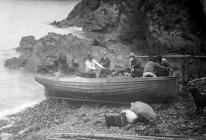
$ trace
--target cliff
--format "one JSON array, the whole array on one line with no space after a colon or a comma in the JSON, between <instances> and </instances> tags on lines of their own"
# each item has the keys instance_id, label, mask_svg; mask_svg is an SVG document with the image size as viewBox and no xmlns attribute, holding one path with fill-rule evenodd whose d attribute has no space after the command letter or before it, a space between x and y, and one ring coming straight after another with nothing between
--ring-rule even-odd
<instances>
[{"instance_id":1,"label":"cliff","mask_svg":"<svg viewBox=\"0 0 206 140\"><path fill-rule=\"evenodd\" d=\"M116 40L126 42L135 45L138 50L142 50L146 53L170 53L193 54L198 54L205 53L205 46L204 42L205 36L205 26L206 21L204 13L204 8L205 2L202 0L193 0L189 1L185 0L180 1L176 0L106 0L98 0L94 1L90 0L83 0L76 5L72 11L67 17L67 18L59 22L53 22L52 24L62 28L70 26L78 26L83 27L83 30L87 32L99 33L104 34L99 37L95 35L97 39L107 41Z\"/></svg>"},{"instance_id":2,"label":"cliff","mask_svg":"<svg viewBox=\"0 0 206 140\"><path fill-rule=\"evenodd\" d=\"M131 51L137 54L146 54L150 55L167 54L184 54L201 55L206 53L205 41L206 35L206 29L205 25L206 21L205 10L206 5L204 0L180 0L182 1L174 0L94 0L82 0L77 4L64 20L60 21L55 21L51 24L62 29L71 26L78 26L83 28L83 30L88 37L84 39L80 39L70 34L68 35L59 35L54 33L50 33L46 36L38 40L31 36L23 37L17 50L23 54L18 58L14 58L10 59L5 62L5 67L16 68L23 67L30 71L47 73L57 71L59 60L62 56L67 62L64 67L68 70L64 73L68 73L77 70L84 71L84 62L88 53L91 53L98 61L107 51L111 60L112 68L121 68L126 69L128 66L128 58L126 57ZM170 61L172 65L187 75L187 77L194 77L205 76L204 72L206 69L204 65L205 60L197 60L171 59ZM142 61L142 67L144 65L145 58Z\"/></svg>"}]
</instances>

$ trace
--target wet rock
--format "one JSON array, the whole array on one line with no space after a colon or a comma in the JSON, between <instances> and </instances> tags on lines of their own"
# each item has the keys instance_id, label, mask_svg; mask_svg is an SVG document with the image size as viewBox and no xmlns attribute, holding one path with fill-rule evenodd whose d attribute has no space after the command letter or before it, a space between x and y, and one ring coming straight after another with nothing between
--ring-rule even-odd
<instances>
[{"instance_id":1,"label":"wet rock","mask_svg":"<svg viewBox=\"0 0 206 140\"><path fill-rule=\"evenodd\" d=\"M24 38L23 36L20 42L20 46L17 48L16 49L17 51L25 54L29 54L28 55L32 53L34 47L37 42L37 41L34 36L25 36Z\"/></svg>"},{"instance_id":2,"label":"wet rock","mask_svg":"<svg viewBox=\"0 0 206 140\"><path fill-rule=\"evenodd\" d=\"M14 57L5 61L4 66L9 68L12 69L18 69L22 67L27 63L27 59L23 56L19 56L21 57L16 58L18 57Z\"/></svg>"}]
</instances>

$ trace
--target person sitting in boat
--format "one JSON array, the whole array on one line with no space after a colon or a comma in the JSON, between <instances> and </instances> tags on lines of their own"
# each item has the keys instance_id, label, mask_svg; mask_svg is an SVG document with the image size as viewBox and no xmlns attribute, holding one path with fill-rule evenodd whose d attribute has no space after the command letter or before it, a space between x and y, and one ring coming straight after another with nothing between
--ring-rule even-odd
<instances>
[{"instance_id":1,"label":"person sitting in boat","mask_svg":"<svg viewBox=\"0 0 206 140\"><path fill-rule=\"evenodd\" d=\"M157 55L159 56L156 56L156 62L162 66L167 67L167 69L159 67L157 67L155 68L155 72L157 76L169 76L170 72L171 65L170 67L169 62L165 57L164 59L161 55Z\"/></svg>"},{"instance_id":2,"label":"person sitting in boat","mask_svg":"<svg viewBox=\"0 0 206 140\"><path fill-rule=\"evenodd\" d=\"M165 73L166 74L162 76L167 76L180 77L181 75L181 74L180 70L177 69L179 68L174 65L171 65L171 64L167 59L160 56L158 58L160 64L163 66L168 68Z\"/></svg>"},{"instance_id":3,"label":"person sitting in boat","mask_svg":"<svg viewBox=\"0 0 206 140\"><path fill-rule=\"evenodd\" d=\"M94 59L93 58L89 53L87 60L85 61L86 69L86 73L90 74L92 76L90 77L95 77L99 78L100 69L105 69L105 67L104 67L100 64Z\"/></svg>"},{"instance_id":4,"label":"person sitting in boat","mask_svg":"<svg viewBox=\"0 0 206 140\"><path fill-rule=\"evenodd\" d=\"M61 74L67 74L68 72L69 67L67 62L67 58L66 54L60 53L59 55L58 53L58 58L57 62L58 68L58 72Z\"/></svg>"},{"instance_id":5,"label":"person sitting in boat","mask_svg":"<svg viewBox=\"0 0 206 140\"><path fill-rule=\"evenodd\" d=\"M161 64L166 67L170 66L169 63L169 61L165 58L161 58Z\"/></svg>"},{"instance_id":6,"label":"person sitting in boat","mask_svg":"<svg viewBox=\"0 0 206 140\"><path fill-rule=\"evenodd\" d=\"M140 62L136 59L134 53L131 52L128 57L129 57L129 59L130 65L129 63L130 67L130 72L132 77L140 77L142 74L141 66Z\"/></svg>"},{"instance_id":7,"label":"person sitting in boat","mask_svg":"<svg viewBox=\"0 0 206 140\"><path fill-rule=\"evenodd\" d=\"M102 66L106 68L110 68L110 60L108 56L108 53L106 53L100 60L99 62Z\"/></svg>"},{"instance_id":8,"label":"person sitting in boat","mask_svg":"<svg viewBox=\"0 0 206 140\"><path fill-rule=\"evenodd\" d=\"M157 77L156 70L155 72L156 68L160 68L168 70L168 67L163 66L155 61L158 61L157 59L155 60L154 61L154 56L153 58L151 57L150 56L149 60L145 65L143 73L143 77Z\"/></svg>"},{"instance_id":9,"label":"person sitting in boat","mask_svg":"<svg viewBox=\"0 0 206 140\"><path fill-rule=\"evenodd\" d=\"M99 77L104 78L108 77L107 76L110 72L110 60L108 56L108 53L107 53L100 59L99 63L105 68L107 69L102 69L101 68L100 73Z\"/></svg>"}]
</instances>

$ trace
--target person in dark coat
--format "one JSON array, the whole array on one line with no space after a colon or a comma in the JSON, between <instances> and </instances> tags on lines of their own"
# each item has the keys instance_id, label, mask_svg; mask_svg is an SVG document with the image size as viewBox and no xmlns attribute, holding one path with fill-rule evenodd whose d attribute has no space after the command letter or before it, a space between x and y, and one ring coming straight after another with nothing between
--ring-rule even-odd
<instances>
[{"instance_id":1,"label":"person in dark coat","mask_svg":"<svg viewBox=\"0 0 206 140\"><path fill-rule=\"evenodd\" d=\"M110 68L110 60L108 56L108 54L106 54L101 58L99 63L104 67L106 68Z\"/></svg>"},{"instance_id":2,"label":"person in dark coat","mask_svg":"<svg viewBox=\"0 0 206 140\"><path fill-rule=\"evenodd\" d=\"M68 70L68 67L67 58L65 54L60 54L58 58L58 71L62 73L63 74L67 74Z\"/></svg>"},{"instance_id":3,"label":"person in dark coat","mask_svg":"<svg viewBox=\"0 0 206 140\"><path fill-rule=\"evenodd\" d=\"M160 55L159 54L156 58L156 62L162 66L166 67L168 69L162 68L157 66L155 69L155 73L157 77L158 75L158 77L161 76L169 76L170 72L170 70L173 70L169 68L171 68L170 64L169 66L169 61L165 58L164 58Z\"/></svg>"},{"instance_id":4,"label":"person in dark coat","mask_svg":"<svg viewBox=\"0 0 206 140\"><path fill-rule=\"evenodd\" d=\"M100 73L100 77L102 78L106 78L107 76L110 72L110 60L108 56L108 54L106 54L100 59L99 63L106 69L101 69Z\"/></svg>"}]
</instances>

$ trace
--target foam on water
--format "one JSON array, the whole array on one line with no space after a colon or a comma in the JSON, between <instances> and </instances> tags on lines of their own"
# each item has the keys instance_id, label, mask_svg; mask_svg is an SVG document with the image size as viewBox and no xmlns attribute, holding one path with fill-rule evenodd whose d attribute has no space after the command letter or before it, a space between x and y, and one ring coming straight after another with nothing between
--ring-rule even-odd
<instances>
[{"instance_id":1,"label":"foam on water","mask_svg":"<svg viewBox=\"0 0 206 140\"><path fill-rule=\"evenodd\" d=\"M4 117L10 115L15 114L26 109L26 108L35 106L36 105L42 101L43 100L35 100L37 101L29 102L27 101L21 104L21 105L14 108L7 109L0 112L0 120L6 118Z\"/></svg>"},{"instance_id":2,"label":"foam on water","mask_svg":"<svg viewBox=\"0 0 206 140\"><path fill-rule=\"evenodd\" d=\"M78 34L81 32L81 28L74 27L61 29L60 28L56 28L48 24L55 20L58 21L66 18L68 14L76 4L79 1L57 0L0 0L0 10L1 8L0 17L0 80L0 116L1 118L7 115L19 112L26 108L34 105L45 99L44 98L44 90L43 86L34 81L34 73L30 73L23 70L10 70L4 67L4 61L9 58L19 55L14 48L18 47L22 36L26 36L33 35L37 39L38 39L46 35L50 32L53 32L61 34L66 34L71 33Z\"/></svg>"}]
</instances>

